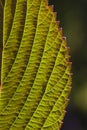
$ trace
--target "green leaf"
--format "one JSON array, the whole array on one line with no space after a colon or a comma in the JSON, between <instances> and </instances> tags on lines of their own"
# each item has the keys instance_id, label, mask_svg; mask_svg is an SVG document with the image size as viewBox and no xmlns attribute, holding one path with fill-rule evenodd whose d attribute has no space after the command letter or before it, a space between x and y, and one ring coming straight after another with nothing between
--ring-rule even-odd
<instances>
[{"instance_id":1,"label":"green leaf","mask_svg":"<svg viewBox=\"0 0 87 130\"><path fill-rule=\"evenodd\" d=\"M66 39L63 37L61 28L59 28L59 22L56 21L56 13L53 12L53 6L48 6L47 0L6 0L4 5L3 3L4 12L4 16L0 16L0 49L1 47L0 53L1 83L2 87L0 95L0 130L56 130L61 128L62 123L65 113L65 109L67 105L68 101L67 99L71 88L71 72L70 74L71 65L69 61L69 53L68 55L69 50L66 44ZM2 51L2 45L3 47L3 54ZM4 20L1 18L4 17ZM3 30L2 27L1 29L3 23ZM3 31L3 36L2 33L2 29ZM1 4L0 9L1 11Z\"/></svg>"},{"instance_id":2,"label":"green leaf","mask_svg":"<svg viewBox=\"0 0 87 130\"><path fill-rule=\"evenodd\" d=\"M0 1L0 86L1 86L1 69L2 59L2 55L3 43L3 5L1 0ZM0 87L0 88L1 88L1 87Z\"/></svg>"}]
</instances>

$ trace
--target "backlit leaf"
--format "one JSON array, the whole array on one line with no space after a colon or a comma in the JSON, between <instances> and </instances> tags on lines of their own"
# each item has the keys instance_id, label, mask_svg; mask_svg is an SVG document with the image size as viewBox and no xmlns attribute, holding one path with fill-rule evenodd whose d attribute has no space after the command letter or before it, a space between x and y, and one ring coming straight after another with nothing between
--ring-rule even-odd
<instances>
[{"instance_id":1,"label":"backlit leaf","mask_svg":"<svg viewBox=\"0 0 87 130\"><path fill-rule=\"evenodd\" d=\"M47 0L5 0L5 6L2 2L0 5L0 63L1 81L2 88L0 95L0 130L56 130L61 128L62 123L65 113L65 109L67 105L68 101L67 99L70 91L71 81L71 72L70 74L71 65L69 61L69 50L66 44L66 39L63 37L62 30L59 26L59 22L56 21L56 14L53 10L53 6L48 6ZM4 10L4 15L1 11ZM3 51L1 50L3 46Z\"/></svg>"}]
</instances>

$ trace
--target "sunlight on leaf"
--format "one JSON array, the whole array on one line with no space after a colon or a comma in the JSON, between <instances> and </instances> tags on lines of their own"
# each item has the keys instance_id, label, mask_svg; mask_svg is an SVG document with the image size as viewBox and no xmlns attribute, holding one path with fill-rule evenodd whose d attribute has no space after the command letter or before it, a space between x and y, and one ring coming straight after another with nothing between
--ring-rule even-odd
<instances>
[{"instance_id":1,"label":"sunlight on leaf","mask_svg":"<svg viewBox=\"0 0 87 130\"><path fill-rule=\"evenodd\" d=\"M65 113L65 109L67 105L68 101L67 99L71 88L71 64L69 61L69 53L68 55L69 50L66 44L66 39L67 38L63 37L62 30L59 26L59 22L56 21L56 14L53 10L53 6L48 6L47 0L6 0L4 7L4 14L3 29L1 27L0 33L0 48L3 42L3 54L1 49L0 54L1 76L1 82L2 86L0 98L0 130L41 130L56 130L61 128L62 123ZM1 23L3 17L0 17L0 24ZM1 32L4 32L2 37ZM1 42L2 38L4 40ZM1 6L0 9L1 11Z\"/></svg>"}]
</instances>

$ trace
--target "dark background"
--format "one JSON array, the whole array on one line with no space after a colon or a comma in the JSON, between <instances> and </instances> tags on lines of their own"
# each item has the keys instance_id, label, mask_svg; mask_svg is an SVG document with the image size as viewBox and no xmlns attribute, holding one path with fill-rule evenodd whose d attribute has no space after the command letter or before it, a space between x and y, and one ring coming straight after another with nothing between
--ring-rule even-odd
<instances>
[{"instance_id":1,"label":"dark background","mask_svg":"<svg viewBox=\"0 0 87 130\"><path fill-rule=\"evenodd\" d=\"M72 64L72 71L73 75L72 90L70 96L70 100L69 104L67 108L67 113L65 117L63 126L62 126L61 130L87 130L87 0L49 0L49 3L54 5L54 11L58 12L57 13L57 20L61 21L60 22L60 27L64 28L63 29L63 33L67 38L67 42L69 47L70 45L70 52Z\"/></svg>"}]
</instances>

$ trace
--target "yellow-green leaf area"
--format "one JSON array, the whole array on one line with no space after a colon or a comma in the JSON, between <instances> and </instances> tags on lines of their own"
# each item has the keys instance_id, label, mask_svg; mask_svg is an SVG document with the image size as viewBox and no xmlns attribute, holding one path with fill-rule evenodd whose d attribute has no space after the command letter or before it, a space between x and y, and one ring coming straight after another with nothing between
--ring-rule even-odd
<instances>
[{"instance_id":1,"label":"yellow-green leaf area","mask_svg":"<svg viewBox=\"0 0 87 130\"><path fill-rule=\"evenodd\" d=\"M67 38L63 37L62 30L59 26L59 22L56 21L56 14L53 9L53 6L49 6L47 0L5 0L5 4L0 1L0 65L1 81L0 83L2 87L0 94L0 130L57 130L61 129L62 121L65 115L65 111L68 101L68 97L71 87L71 64L69 61L69 50L66 43L66 39Z\"/></svg>"}]
</instances>

